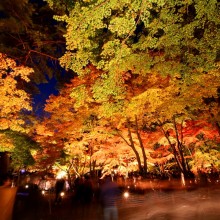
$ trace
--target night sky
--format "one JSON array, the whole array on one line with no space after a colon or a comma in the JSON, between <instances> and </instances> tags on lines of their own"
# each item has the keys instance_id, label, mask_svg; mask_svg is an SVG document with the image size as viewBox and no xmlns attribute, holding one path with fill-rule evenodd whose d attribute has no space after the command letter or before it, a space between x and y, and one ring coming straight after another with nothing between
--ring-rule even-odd
<instances>
[{"instance_id":1,"label":"night sky","mask_svg":"<svg viewBox=\"0 0 220 220\"><path fill-rule=\"evenodd\" d=\"M39 88L40 93L35 95L34 94L33 101L33 109L34 113L38 116L42 116L44 112L44 106L47 100L51 94L56 95L59 93L56 87L57 85L57 81L53 76L53 78L48 80L48 83L42 83L36 86Z\"/></svg>"}]
</instances>

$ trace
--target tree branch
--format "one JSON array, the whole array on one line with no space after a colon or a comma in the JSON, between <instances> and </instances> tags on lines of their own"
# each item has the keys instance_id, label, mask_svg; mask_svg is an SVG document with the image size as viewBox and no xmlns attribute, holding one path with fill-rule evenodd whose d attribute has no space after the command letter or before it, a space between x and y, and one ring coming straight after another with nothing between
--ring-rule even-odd
<instances>
[{"instance_id":1,"label":"tree branch","mask_svg":"<svg viewBox=\"0 0 220 220\"><path fill-rule=\"evenodd\" d=\"M40 52L35 50L29 50L27 56L26 54L25 65L26 63L29 58L31 53L36 53L40 55L48 57L54 60L58 60L58 59L52 56L45 53Z\"/></svg>"}]
</instances>

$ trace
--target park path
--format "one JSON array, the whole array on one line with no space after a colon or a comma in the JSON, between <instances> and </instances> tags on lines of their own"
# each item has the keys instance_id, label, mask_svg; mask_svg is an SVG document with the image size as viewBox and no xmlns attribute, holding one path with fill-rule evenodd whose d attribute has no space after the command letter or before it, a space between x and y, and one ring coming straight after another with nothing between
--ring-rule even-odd
<instances>
[{"instance_id":1,"label":"park path","mask_svg":"<svg viewBox=\"0 0 220 220\"><path fill-rule=\"evenodd\" d=\"M130 195L127 199L122 199L118 205L119 216L119 220L175 220L220 220L220 189L207 189L201 189L189 191L184 190L166 191L150 191L139 194L135 193ZM71 196L66 196L61 204L56 206L53 203L54 200L53 195L45 197L39 194L35 194L22 198L16 198L13 220L103 220L101 205L96 200L89 206L78 205L71 201Z\"/></svg>"},{"instance_id":2,"label":"park path","mask_svg":"<svg viewBox=\"0 0 220 220\"><path fill-rule=\"evenodd\" d=\"M11 185L10 185L6 183L5 185L1 186L0 187L0 220L12 220L12 215L14 202L15 200L16 192L17 188L15 187L12 188Z\"/></svg>"},{"instance_id":3,"label":"park path","mask_svg":"<svg viewBox=\"0 0 220 220\"><path fill-rule=\"evenodd\" d=\"M171 190L148 188L150 189L144 190L133 191L130 189L130 195L127 199L122 197L120 202L118 204L119 220L157 220L161 219L168 220L220 220L220 185L213 186L204 188L193 188L189 190L185 189L181 190ZM0 186L0 220L103 220L103 212L101 204L96 199L90 206L83 206L77 203L72 200L72 195L67 193L60 205L54 205L54 194L43 196L38 188L29 188L28 190L18 187L14 187L12 188L10 184L5 184L4 186Z\"/></svg>"}]
</instances>

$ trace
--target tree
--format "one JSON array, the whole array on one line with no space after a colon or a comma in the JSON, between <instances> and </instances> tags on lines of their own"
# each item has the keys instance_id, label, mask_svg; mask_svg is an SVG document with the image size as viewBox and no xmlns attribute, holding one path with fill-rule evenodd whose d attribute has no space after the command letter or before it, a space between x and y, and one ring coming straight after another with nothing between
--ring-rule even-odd
<instances>
[{"instance_id":1,"label":"tree","mask_svg":"<svg viewBox=\"0 0 220 220\"><path fill-rule=\"evenodd\" d=\"M29 168L30 170L33 169L33 166L35 162L34 157L35 154L40 147L32 138L27 135L18 132L14 132L9 130L7 131L4 132L4 133L8 139L10 139L13 144L14 148L12 152L10 154L12 161L11 165L14 170L19 171L20 171L20 169L24 167L27 169Z\"/></svg>"},{"instance_id":2,"label":"tree","mask_svg":"<svg viewBox=\"0 0 220 220\"><path fill-rule=\"evenodd\" d=\"M31 68L23 66L18 66L15 61L9 58L5 54L0 53L0 94L1 98L0 103L0 130L10 129L14 131L20 131L24 132L27 127L24 115L23 116L22 111L31 111L31 104L30 95L25 92L23 88L23 84L30 81L29 77L33 71Z\"/></svg>"},{"instance_id":3,"label":"tree","mask_svg":"<svg viewBox=\"0 0 220 220\"><path fill-rule=\"evenodd\" d=\"M95 2L89 1L76 1L74 2L66 1L66 9L61 16L56 16L55 19L67 22L67 32L65 36L67 40L67 52L63 58L73 58L72 63L70 59L62 60L64 65L78 73L82 72L83 69L89 62L96 66L102 64L108 72L113 64L118 64L114 69L118 68L119 64L123 64L123 60L133 57L140 58L145 53L150 59L149 64L164 66L165 62L167 69L178 60L184 67L194 65L193 70L198 64L198 68L210 66L216 61L217 49L215 45L219 38L215 35L218 31L219 18L218 13L219 6L217 1L213 0L208 2L193 1L189 2L180 1L176 2L168 1L155 1L145 2L137 0L123 1L120 2L99 0ZM61 8L63 1L48 0L51 7L56 10ZM213 49L212 53L208 52L212 50L204 51L209 47ZM129 66L134 65L134 60ZM212 37L212 42L208 41ZM210 64L206 63L210 60Z\"/></svg>"},{"instance_id":4,"label":"tree","mask_svg":"<svg viewBox=\"0 0 220 220\"><path fill-rule=\"evenodd\" d=\"M127 120L128 134L128 141L119 131L118 133L126 143L129 147L130 146L134 153L135 154L138 165L138 168L139 172L141 175L146 177L147 171L147 158L145 150L141 136L139 132L137 121L137 117L135 117L135 131L134 133L136 134L140 149L141 149L141 154L139 152L139 151L136 146L137 144L132 134L131 127L129 120ZM139 156L142 155L142 159L141 156ZM143 163L143 167L142 165Z\"/></svg>"},{"instance_id":5,"label":"tree","mask_svg":"<svg viewBox=\"0 0 220 220\"><path fill-rule=\"evenodd\" d=\"M160 125L164 134L165 138L160 138L162 139L158 142L164 145L169 145L171 151L174 156L177 166L180 172L183 173L185 178L191 177L192 171L195 173L198 168L201 167L201 163L200 166L197 160L202 160L202 157L198 159L199 153L203 148L203 146L206 146L208 151L208 147L207 143L212 143L213 146L209 145L209 151L215 153L215 161L219 157L219 153L216 147L219 143L219 136L216 128L206 122L202 120L198 121L188 120L183 122L180 118L174 118L172 123L168 124L162 124ZM205 162L206 163L208 162L207 158Z\"/></svg>"},{"instance_id":6,"label":"tree","mask_svg":"<svg viewBox=\"0 0 220 220\"><path fill-rule=\"evenodd\" d=\"M19 169L25 166L30 166L34 164L33 154L35 149L40 147L34 143L30 134L32 125L34 121L30 113L32 109L31 104L31 99L29 94L24 90L25 86L24 85L30 83L30 75L33 73L33 69L21 65L17 65L15 61L9 58L4 54L0 53L0 94L1 98L0 103L0 132L1 137L0 152L9 152L12 159L12 164L11 164L14 169Z\"/></svg>"},{"instance_id":7,"label":"tree","mask_svg":"<svg viewBox=\"0 0 220 220\"><path fill-rule=\"evenodd\" d=\"M124 133L121 136L125 141L124 145L132 145L136 151L136 159L143 153L143 149L147 153L147 157L150 163L160 164L162 169L163 163L165 163L173 157L178 155L173 150L162 157L151 157L154 151L149 151L149 144L153 150L153 146L161 139L162 134L158 135L155 130L161 119L166 129L164 133L172 131L173 137L176 131L178 136L176 139L180 147L185 145L179 135L183 132L172 127L172 117L181 114L184 120L188 117L188 121L192 121L193 112L197 112L202 111L202 106L205 113L207 107L202 103L205 93L208 97L211 94L215 94L216 88L204 88L203 84L199 85L193 81L190 87L186 86L185 92L176 97L176 92L181 88L183 91L184 87L177 87L178 83L174 83L170 78L163 78L156 76L141 84L144 87L137 87L137 82L144 82L143 76L129 82L131 86L128 89L130 96L125 100L128 104L126 109L122 112L120 112L114 117L107 117L100 103L94 102L91 98L91 85L95 79L100 75L94 68L94 76L82 79L76 78L62 90L58 96L51 96L47 103L46 108L49 114L47 119L37 128L37 134L41 134L41 136L36 136L37 140L43 145L45 150L43 155L51 159L50 164L59 159L63 149L67 156L65 162L70 167L76 156L78 147L76 146L86 147L81 157L87 158L87 171L91 159L101 168L109 171L113 167L121 165L125 167L126 162L119 162L118 158L122 158L125 151L121 148L117 139L118 134L113 132L116 128ZM190 93L199 89L202 94L197 94L193 99L188 98ZM119 161L132 161L135 157L135 152L132 155ZM152 137L150 138L142 131L146 129L150 130ZM139 158L139 169L141 172L144 159ZM130 142L125 132L130 130ZM194 135L194 126L188 135ZM190 111L186 106L192 106L195 108ZM182 159L189 155L182 152ZM185 162L185 170L190 171ZM213 78L213 86L217 78ZM202 116L198 114L194 118ZM142 142L142 148L138 147ZM206 89L210 89L208 94ZM134 98L132 94L137 94ZM179 124L175 124L179 128Z\"/></svg>"},{"instance_id":8,"label":"tree","mask_svg":"<svg viewBox=\"0 0 220 220\"><path fill-rule=\"evenodd\" d=\"M192 160L189 161L189 165L190 165L192 170L196 173L198 169L209 168L209 169L213 167L218 168L219 166L218 159L220 155L219 146L219 140L220 142L219 135L218 128L217 128L211 124L203 120L199 121L188 121L187 123L188 127L184 129L184 133L185 139L183 144L188 145L189 150L191 150Z\"/></svg>"},{"instance_id":9,"label":"tree","mask_svg":"<svg viewBox=\"0 0 220 220\"><path fill-rule=\"evenodd\" d=\"M129 73L133 76L157 73L164 75L173 75L180 74L182 77L193 76L200 72L206 72L217 68L219 40L218 27L220 21L218 13L219 7L218 2L214 0L202 3L196 0L188 2L182 1L172 2L174 1L142 1L138 0L122 1L105 1L101 0L96 2L88 1L76 1L72 3L65 1L66 10L64 15L54 16L58 21L62 21L66 23L67 31L65 35L67 45L65 54L60 60L62 66L75 72L81 77L91 74L86 67L92 65L103 71L102 76L95 81L93 88L93 96L95 100L102 101L103 106L113 102L119 107L123 105L122 99L127 91L126 84L124 78L125 74ZM64 1L59 1L47 0L52 8L61 6Z\"/></svg>"},{"instance_id":10,"label":"tree","mask_svg":"<svg viewBox=\"0 0 220 220\"><path fill-rule=\"evenodd\" d=\"M193 161L192 159L189 163L192 168L193 172L197 173L198 171L199 170L203 170L202 171L206 169L207 171L205 172L210 172L209 170L212 168L216 169L214 170L219 170L220 165L219 162L220 154L219 143L214 142L216 141L209 140L205 140L203 144L201 144L198 148L198 146L195 148L195 152L193 156Z\"/></svg>"},{"instance_id":11,"label":"tree","mask_svg":"<svg viewBox=\"0 0 220 220\"><path fill-rule=\"evenodd\" d=\"M48 0L50 7L56 11L58 15L55 19L66 23L66 51L60 60L62 66L77 73L79 77L75 77L69 86L69 91L63 96L51 97L46 108L51 114L51 123L57 126L51 126L52 132L57 131L55 141L57 146L63 147L59 139L62 135L69 141L82 140L86 132L91 133L91 129L85 128L86 123L91 116L98 119L93 127L125 129L128 120L138 136L139 143L144 160L139 159L139 168L142 164L147 168L145 151L147 147L142 145L143 139L140 135L140 131L146 127L152 128L160 124L169 125L175 117L180 115L184 117L183 121L195 119L206 116L210 113L209 108L204 101L213 97L218 99L219 75L219 59L218 55L219 39L218 29L219 21L218 11L219 7L218 2L214 0L208 2L194 1L159 1L105 1L58 1ZM59 109L65 110L61 115ZM131 137L130 144L134 143ZM140 154L136 154L137 159Z\"/></svg>"},{"instance_id":12,"label":"tree","mask_svg":"<svg viewBox=\"0 0 220 220\"><path fill-rule=\"evenodd\" d=\"M33 110L35 114L41 113L38 98L40 95L41 101L40 105L44 104L46 99L48 98L44 90L42 93L42 86L51 88L51 81L54 82L54 88L62 87L63 83L68 81L73 75L71 72L67 73L59 64L58 58L63 55L65 48L65 40L62 35L65 33L62 23L58 23L53 20L53 12L43 0L36 1L18 0L2 0L0 4L1 19L0 28L0 52L15 60L17 64L27 66L33 68L34 72L30 76L30 82L24 85L25 87L25 91L31 95L33 99Z\"/></svg>"},{"instance_id":13,"label":"tree","mask_svg":"<svg viewBox=\"0 0 220 220\"><path fill-rule=\"evenodd\" d=\"M43 155L41 152L38 156L42 159L40 163L46 165L51 165L58 159L63 151L70 153L70 155L74 155L74 151L69 147L74 145L75 143L77 148L78 142L81 142L81 147L84 148L88 143L83 136L84 134L86 137L87 129L87 125L92 117L92 112L94 109L89 112L86 106L79 109L74 107L75 100L70 97L72 89L71 84L69 84L62 90L58 96L51 96L47 101L45 110L49 116L35 127L36 134L35 138L43 147ZM70 159L70 165L72 160Z\"/></svg>"}]
</instances>

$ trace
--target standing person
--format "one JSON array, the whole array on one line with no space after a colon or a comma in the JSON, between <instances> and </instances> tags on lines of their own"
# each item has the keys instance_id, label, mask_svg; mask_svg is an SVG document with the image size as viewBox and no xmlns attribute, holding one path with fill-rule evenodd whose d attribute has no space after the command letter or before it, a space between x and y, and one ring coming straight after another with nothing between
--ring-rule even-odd
<instances>
[{"instance_id":1,"label":"standing person","mask_svg":"<svg viewBox=\"0 0 220 220\"><path fill-rule=\"evenodd\" d=\"M119 189L116 183L112 181L111 176L107 176L104 183L101 187L101 199L103 206L104 216L104 220L118 220L118 210L116 202L119 195Z\"/></svg>"},{"instance_id":2,"label":"standing person","mask_svg":"<svg viewBox=\"0 0 220 220\"><path fill-rule=\"evenodd\" d=\"M86 175L88 176L85 176L85 179L83 185L83 201L84 205L88 205L92 202L93 196L93 186L90 176Z\"/></svg>"},{"instance_id":3,"label":"standing person","mask_svg":"<svg viewBox=\"0 0 220 220\"><path fill-rule=\"evenodd\" d=\"M58 179L55 184L55 204L57 204L61 203L61 193L64 189L65 181L62 177L61 179Z\"/></svg>"}]
</instances>

